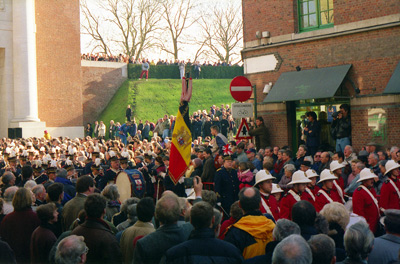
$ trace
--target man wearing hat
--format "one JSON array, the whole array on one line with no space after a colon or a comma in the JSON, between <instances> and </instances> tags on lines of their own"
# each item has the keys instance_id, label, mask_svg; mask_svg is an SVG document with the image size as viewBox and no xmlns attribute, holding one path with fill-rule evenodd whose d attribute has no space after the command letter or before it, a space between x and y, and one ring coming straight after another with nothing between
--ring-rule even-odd
<instances>
[{"instance_id":1,"label":"man wearing hat","mask_svg":"<svg viewBox=\"0 0 400 264\"><path fill-rule=\"evenodd\" d=\"M106 177L104 176L103 171L101 165L101 159L96 157L95 162L92 163L91 168L91 173L89 174L87 174L93 178L95 183L95 187L99 190L103 190L107 183Z\"/></svg>"},{"instance_id":2,"label":"man wearing hat","mask_svg":"<svg viewBox=\"0 0 400 264\"><path fill-rule=\"evenodd\" d=\"M249 132L250 135L255 137L256 145L256 146L258 150L266 148L268 145L269 147L269 135L267 127L265 125L264 121L262 117L257 117L257 118L255 121L256 124L256 128L250 129Z\"/></svg>"},{"instance_id":3,"label":"man wearing hat","mask_svg":"<svg viewBox=\"0 0 400 264\"><path fill-rule=\"evenodd\" d=\"M110 159L109 157L110 163L110 168L106 170L105 175L104 175L107 182L107 183L111 182L115 182L115 179L120 170L120 162L118 158L116 153L112 150L108 152Z\"/></svg>"},{"instance_id":4,"label":"man wearing hat","mask_svg":"<svg viewBox=\"0 0 400 264\"><path fill-rule=\"evenodd\" d=\"M256 157L256 150L253 148L251 148L246 151L246 153L248 158L252 163L258 171L262 170L262 162L257 158Z\"/></svg>"},{"instance_id":5,"label":"man wearing hat","mask_svg":"<svg viewBox=\"0 0 400 264\"><path fill-rule=\"evenodd\" d=\"M399 179L400 172L399 167L400 169L400 164L399 164L392 160L386 162L385 168L386 170L385 174L388 178L383 184L381 190L381 194L379 202L380 207L386 210L389 209L400 209L400 186Z\"/></svg>"},{"instance_id":6,"label":"man wearing hat","mask_svg":"<svg viewBox=\"0 0 400 264\"><path fill-rule=\"evenodd\" d=\"M321 172L320 179L318 183L318 185L322 183L322 187L318 192L316 196L315 204L315 208L317 212L321 211L324 206L329 203L336 202L342 203L341 199L336 192L332 191L333 186L334 184L333 183L337 178L330 170L326 169Z\"/></svg>"},{"instance_id":7,"label":"man wearing hat","mask_svg":"<svg viewBox=\"0 0 400 264\"><path fill-rule=\"evenodd\" d=\"M315 202L316 196L317 194L320 188L320 187L316 185L317 183L317 178L319 175L315 172L317 171L309 169L306 171L307 178L311 180L311 182L307 184L307 186L305 190L313 199Z\"/></svg>"},{"instance_id":8,"label":"man wearing hat","mask_svg":"<svg viewBox=\"0 0 400 264\"><path fill-rule=\"evenodd\" d=\"M339 162L335 160L336 161L332 161L330 165L330 171L338 178L333 181L333 186L332 190L338 194L342 201L342 203L345 203L344 197L344 193L343 188L344 190L344 182L342 170L345 166L343 163L339 163Z\"/></svg>"},{"instance_id":9,"label":"man wearing hat","mask_svg":"<svg viewBox=\"0 0 400 264\"><path fill-rule=\"evenodd\" d=\"M47 192L47 189L50 185L54 183L56 178L57 164L55 160L51 160L49 165L46 170L47 176L48 176L48 180L45 184L44 182L44 186Z\"/></svg>"},{"instance_id":10,"label":"man wearing hat","mask_svg":"<svg viewBox=\"0 0 400 264\"><path fill-rule=\"evenodd\" d=\"M42 162L39 160L35 160L35 161L32 166L33 170L33 174L34 180L37 184L44 184L48 181L48 177L45 173L45 172L42 168Z\"/></svg>"},{"instance_id":11,"label":"man wearing hat","mask_svg":"<svg viewBox=\"0 0 400 264\"><path fill-rule=\"evenodd\" d=\"M385 226L386 234L382 236L378 237L374 239L374 246L371 252L368 256L368 263L394 263L398 262L399 253L400 249L400 210L389 209L385 211L385 216L383 221Z\"/></svg>"},{"instance_id":12,"label":"man wearing hat","mask_svg":"<svg viewBox=\"0 0 400 264\"><path fill-rule=\"evenodd\" d=\"M287 185L293 185L292 189L289 190L287 194L283 197L280 204L281 208L280 215L281 218L285 218L291 220L292 215L291 214L292 209L293 205L299 201L304 200L310 201L313 204L312 198L305 192L306 184L312 182L307 177L305 172L301 171L296 171L292 176L292 181Z\"/></svg>"},{"instance_id":13,"label":"man wearing hat","mask_svg":"<svg viewBox=\"0 0 400 264\"><path fill-rule=\"evenodd\" d=\"M272 181L276 179L276 178L271 175L270 173L265 170L262 170L256 173L256 181L254 185L254 187L258 188L260 192L261 196L261 199L260 210L263 214L267 213L271 215L275 220L276 222L279 218L279 209L278 204L274 196L272 194L271 196L272 188Z\"/></svg>"},{"instance_id":14,"label":"man wearing hat","mask_svg":"<svg viewBox=\"0 0 400 264\"><path fill-rule=\"evenodd\" d=\"M379 216L380 218L380 208L378 202L376 198L376 193L373 187L374 185L374 181L378 178L371 169L365 168L360 172L360 179L357 181L362 183L353 193L353 211L354 213L364 217L369 225L371 231L374 233L377 231Z\"/></svg>"},{"instance_id":15,"label":"man wearing hat","mask_svg":"<svg viewBox=\"0 0 400 264\"><path fill-rule=\"evenodd\" d=\"M221 168L217 170L214 180L215 184L215 191L223 209L224 209L226 216L230 209L231 205L238 199L239 187L239 182L237 174L237 171L232 168L232 156L225 156L224 159L223 164Z\"/></svg>"}]
</instances>

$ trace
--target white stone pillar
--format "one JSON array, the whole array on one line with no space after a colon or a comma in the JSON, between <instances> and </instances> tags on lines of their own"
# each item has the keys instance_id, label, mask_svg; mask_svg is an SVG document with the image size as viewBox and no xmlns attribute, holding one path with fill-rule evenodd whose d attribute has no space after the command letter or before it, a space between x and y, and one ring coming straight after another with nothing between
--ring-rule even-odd
<instances>
[{"instance_id":1,"label":"white stone pillar","mask_svg":"<svg viewBox=\"0 0 400 264\"><path fill-rule=\"evenodd\" d=\"M36 36L35 9L34 0L12 0L13 12L13 65L14 87L14 119L10 122L40 122L38 115L38 99L37 82L36 59Z\"/></svg>"}]
</instances>

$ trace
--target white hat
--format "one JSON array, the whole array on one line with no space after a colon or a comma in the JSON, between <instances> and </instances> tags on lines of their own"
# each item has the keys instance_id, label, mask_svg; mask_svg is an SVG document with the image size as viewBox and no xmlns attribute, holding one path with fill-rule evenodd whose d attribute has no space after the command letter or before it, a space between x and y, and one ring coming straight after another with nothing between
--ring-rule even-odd
<instances>
[{"instance_id":1,"label":"white hat","mask_svg":"<svg viewBox=\"0 0 400 264\"><path fill-rule=\"evenodd\" d=\"M277 179L270 174L270 173L265 170L260 170L260 171L256 173L256 181L254 185L255 186L261 182L264 181L268 180L272 180Z\"/></svg>"},{"instance_id":2,"label":"white hat","mask_svg":"<svg viewBox=\"0 0 400 264\"><path fill-rule=\"evenodd\" d=\"M309 179L314 177L318 177L319 176L316 172L315 170L309 169L306 171L306 174Z\"/></svg>"},{"instance_id":3,"label":"white hat","mask_svg":"<svg viewBox=\"0 0 400 264\"><path fill-rule=\"evenodd\" d=\"M284 192L280 187L278 184L273 183L272 185L272 189L271 194L279 193Z\"/></svg>"},{"instance_id":4,"label":"white hat","mask_svg":"<svg viewBox=\"0 0 400 264\"><path fill-rule=\"evenodd\" d=\"M299 170L295 172L294 173L292 176L292 181L288 183L288 185L295 184L304 183L309 183L312 181L308 179L306 173L303 171Z\"/></svg>"},{"instance_id":5,"label":"white hat","mask_svg":"<svg viewBox=\"0 0 400 264\"><path fill-rule=\"evenodd\" d=\"M332 161L330 165L330 170L333 172L338 169L346 167L345 166L345 165L335 160L336 161Z\"/></svg>"},{"instance_id":6,"label":"white hat","mask_svg":"<svg viewBox=\"0 0 400 264\"><path fill-rule=\"evenodd\" d=\"M386 170L385 175L389 172L395 169L400 167L400 164L399 164L392 160L390 160L386 162L385 167Z\"/></svg>"},{"instance_id":7,"label":"white hat","mask_svg":"<svg viewBox=\"0 0 400 264\"><path fill-rule=\"evenodd\" d=\"M377 178L378 176L374 174L373 170L368 168L363 168L365 169L361 170L360 174L360 178L357 182L357 183L365 180L370 179Z\"/></svg>"},{"instance_id":8,"label":"white hat","mask_svg":"<svg viewBox=\"0 0 400 264\"><path fill-rule=\"evenodd\" d=\"M330 180L334 180L338 179L333 173L331 170L325 169L321 172L320 178L321 179L317 182L320 183L324 181Z\"/></svg>"}]
</instances>

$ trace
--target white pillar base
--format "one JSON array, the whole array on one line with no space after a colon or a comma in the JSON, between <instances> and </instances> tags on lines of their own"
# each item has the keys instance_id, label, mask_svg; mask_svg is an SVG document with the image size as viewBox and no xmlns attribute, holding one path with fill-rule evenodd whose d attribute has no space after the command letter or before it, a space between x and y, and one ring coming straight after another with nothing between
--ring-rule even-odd
<instances>
[{"instance_id":1,"label":"white pillar base","mask_svg":"<svg viewBox=\"0 0 400 264\"><path fill-rule=\"evenodd\" d=\"M43 137L44 135L44 130L46 130L46 123L44 122L29 122L23 121L19 122L15 120L12 120L9 125L9 128L21 128L22 130L22 136L23 138L34 137Z\"/></svg>"}]
</instances>

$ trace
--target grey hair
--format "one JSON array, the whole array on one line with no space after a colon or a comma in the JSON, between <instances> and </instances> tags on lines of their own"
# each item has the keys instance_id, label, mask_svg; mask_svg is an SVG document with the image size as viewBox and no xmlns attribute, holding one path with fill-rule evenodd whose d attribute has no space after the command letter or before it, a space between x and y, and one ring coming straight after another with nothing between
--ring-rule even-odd
<instances>
[{"instance_id":1,"label":"grey hair","mask_svg":"<svg viewBox=\"0 0 400 264\"><path fill-rule=\"evenodd\" d=\"M4 193L4 199L6 202L10 202L12 201L15 194L18 190L18 187L16 186L12 186L8 188L7 188Z\"/></svg>"},{"instance_id":2,"label":"grey hair","mask_svg":"<svg viewBox=\"0 0 400 264\"><path fill-rule=\"evenodd\" d=\"M275 248L273 252L272 261L273 264L312 264L312 253L310 248L306 241L302 236L298 235L290 235L281 241Z\"/></svg>"},{"instance_id":3,"label":"grey hair","mask_svg":"<svg viewBox=\"0 0 400 264\"><path fill-rule=\"evenodd\" d=\"M137 215L137 204L131 204L127 206L127 214L129 219L134 219Z\"/></svg>"},{"instance_id":4,"label":"grey hair","mask_svg":"<svg viewBox=\"0 0 400 264\"><path fill-rule=\"evenodd\" d=\"M179 200L177 196L172 194L168 194L163 196L162 197L157 203L156 206L155 215L156 219L160 221L163 224L171 224L177 222L181 213L181 209L179 205Z\"/></svg>"},{"instance_id":5,"label":"grey hair","mask_svg":"<svg viewBox=\"0 0 400 264\"><path fill-rule=\"evenodd\" d=\"M129 205L133 204L137 204L140 200L140 199L136 197L133 197L129 198L122 203L121 208L121 212L123 212L127 213L128 207Z\"/></svg>"},{"instance_id":6,"label":"grey hair","mask_svg":"<svg viewBox=\"0 0 400 264\"><path fill-rule=\"evenodd\" d=\"M284 167L284 169L289 171L293 173L297 170L296 169L294 165L292 164L286 164Z\"/></svg>"},{"instance_id":7,"label":"grey hair","mask_svg":"<svg viewBox=\"0 0 400 264\"><path fill-rule=\"evenodd\" d=\"M222 215L217 209L213 208L214 218L214 223L212 229L215 230L219 224L220 224L222 219Z\"/></svg>"},{"instance_id":8,"label":"grey hair","mask_svg":"<svg viewBox=\"0 0 400 264\"><path fill-rule=\"evenodd\" d=\"M352 146L351 145L347 145L344 147L348 147L351 151L352 152L354 152L354 150Z\"/></svg>"},{"instance_id":9,"label":"grey hair","mask_svg":"<svg viewBox=\"0 0 400 264\"><path fill-rule=\"evenodd\" d=\"M112 201L118 200L120 196L117 185L115 184L108 184L104 189L101 194L106 198Z\"/></svg>"},{"instance_id":10,"label":"grey hair","mask_svg":"<svg viewBox=\"0 0 400 264\"><path fill-rule=\"evenodd\" d=\"M333 239L328 236L324 234L319 234L317 235L313 235L308 241L308 243L311 249L313 258L313 263L320 264L330 264L335 256L335 243Z\"/></svg>"},{"instance_id":11,"label":"grey hair","mask_svg":"<svg viewBox=\"0 0 400 264\"><path fill-rule=\"evenodd\" d=\"M37 185L32 188L32 192L37 196L39 194L44 192L45 190L44 186L42 185L44 184L40 184L38 185Z\"/></svg>"},{"instance_id":12,"label":"grey hair","mask_svg":"<svg viewBox=\"0 0 400 264\"><path fill-rule=\"evenodd\" d=\"M360 162L359 161L356 165L359 170L361 170L365 168L365 167L364 163Z\"/></svg>"},{"instance_id":13,"label":"grey hair","mask_svg":"<svg viewBox=\"0 0 400 264\"><path fill-rule=\"evenodd\" d=\"M301 232L300 228L297 223L294 222L287 219L280 219L276 222L276 226L273 230L272 234L276 242L277 241L281 241L285 238L293 234L301 234Z\"/></svg>"},{"instance_id":14,"label":"grey hair","mask_svg":"<svg viewBox=\"0 0 400 264\"><path fill-rule=\"evenodd\" d=\"M15 177L13 173L9 171L6 171L1 178L2 178L2 182L5 184L8 184L13 178L14 177Z\"/></svg>"},{"instance_id":15,"label":"grey hair","mask_svg":"<svg viewBox=\"0 0 400 264\"><path fill-rule=\"evenodd\" d=\"M375 153L370 153L370 155L372 155L375 160L379 160L379 156Z\"/></svg>"},{"instance_id":16,"label":"grey hair","mask_svg":"<svg viewBox=\"0 0 400 264\"><path fill-rule=\"evenodd\" d=\"M387 160L380 160L378 163L379 165L385 167L385 166L387 162Z\"/></svg>"},{"instance_id":17,"label":"grey hair","mask_svg":"<svg viewBox=\"0 0 400 264\"><path fill-rule=\"evenodd\" d=\"M392 153L396 152L400 149L396 146L393 146L392 148L391 146L390 153Z\"/></svg>"},{"instance_id":18,"label":"grey hair","mask_svg":"<svg viewBox=\"0 0 400 264\"><path fill-rule=\"evenodd\" d=\"M75 235L71 235L61 240L57 247L55 258L56 263L59 264L73 264L80 263L81 261L81 256L84 252L85 254L86 246L86 245L84 241L83 242L83 237L80 237Z\"/></svg>"},{"instance_id":19,"label":"grey hair","mask_svg":"<svg viewBox=\"0 0 400 264\"><path fill-rule=\"evenodd\" d=\"M26 188L30 190L33 190L31 189L37 185L37 183L33 180L29 180L25 183L24 188Z\"/></svg>"},{"instance_id":20,"label":"grey hair","mask_svg":"<svg viewBox=\"0 0 400 264\"><path fill-rule=\"evenodd\" d=\"M344 205L340 203L336 202L334 202L326 204L320 212L321 215L324 216L328 223L337 223L344 230L346 230L346 226L347 226L350 220L350 215L348 211Z\"/></svg>"},{"instance_id":21,"label":"grey hair","mask_svg":"<svg viewBox=\"0 0 400 264\"><path fill-rule=\"evenodd\" d=\"M363 222L357 222L349 227L345 233L344 238L344 244L347 255L351 258L361 258L363 261L367 258L373 247L374 241L374 236L369 227L367 223Z\"/></svg>"}]
</instances>

